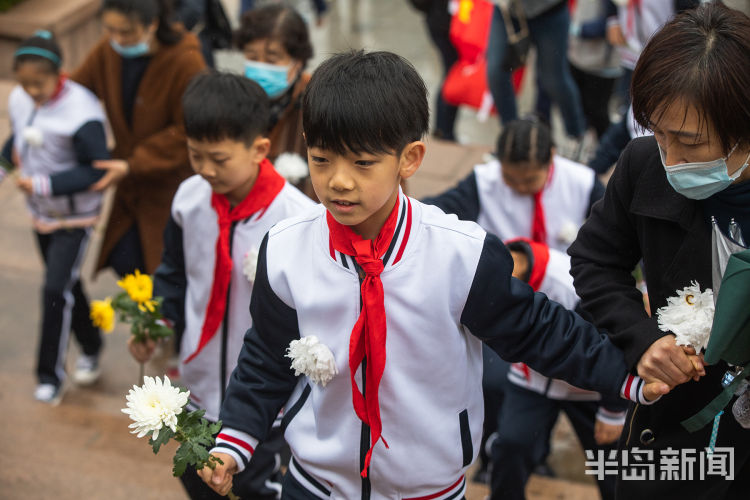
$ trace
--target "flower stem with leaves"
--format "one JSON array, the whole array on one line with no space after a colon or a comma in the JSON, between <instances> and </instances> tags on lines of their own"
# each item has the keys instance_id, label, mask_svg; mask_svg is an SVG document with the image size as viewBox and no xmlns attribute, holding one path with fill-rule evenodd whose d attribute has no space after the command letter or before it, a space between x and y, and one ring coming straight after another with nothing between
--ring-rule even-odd
<instances>
[{"instance_id":1,"label":"flower stem with leaves","mask_svg":"<svg viewBox=\"0 0 750 500\"><path fill-rule=\"evenodd\" d=\"M210 454L209 450L215 442L215 436L221 428L221 421L211 422L203 417L205 410L197 410L189 412L185 410L190 393L172 385L165 375L163 382L158 378L144 377L144 386L134 386L127 396L127 408L121 410L130 416L133 422L130 426L138 438L150 434L149 443L152 447L154 454L158 454L161 447L173 439L179 443L173 459L172 473L176 477L181 477L189 464L197 470L207 467L214 469L217 463L224 464L220 459ZM230 499L239 499L231 491L228 495Z\"/></svg>"}]
</instances>

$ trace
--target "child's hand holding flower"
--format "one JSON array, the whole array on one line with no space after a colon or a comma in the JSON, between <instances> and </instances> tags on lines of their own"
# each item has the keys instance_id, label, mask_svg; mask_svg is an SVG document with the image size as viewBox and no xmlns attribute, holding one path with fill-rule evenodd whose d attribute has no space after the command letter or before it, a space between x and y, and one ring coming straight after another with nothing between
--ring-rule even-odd
<instances>
[{"instance_id":1,"label":"child's hand holding flower","mask_svg":"<svg viewBox=\"0 0 750 500\"><path fill-rule=\"evenodd\" d=\"M209 484L222 494L237 498L231 494L232 474L238 469L233 459L223 454L210 455L207 449L214 444L214 436L221 427L221 422L211 423L203 417L205 410L187 412L185 408L189 399L190 392L171 385L169 378L165 376L163 381L158 378L144 377L144 386L133 386L126 398L128 406L121 411L128 414L133 421L129 426L138 438L151 434L149 442L156 454L163 445L174 439L180 443L173 459L173 476L178 477L184 473L188 465L193 466L202 477L212 480ZM216 474L210 473L214 468L219 470Z\"/></svg>"},{"instance_id":2,"label":"child's hand holding flower","mask_svg":"<svg viewBox=\"0 0 750 500\"><path fill-rule=\"evenodd\" d=\"M91 317L93 324L107 331L113 330L115 311L119 314L120 320L127 322L131 325L131 337L128 342L129 349L134 358L141 364L141 372L139 380L143 378L143 364L150 359L158 340L171 336L174 332L164 320L161 313L162 297L153 297L153 283L151 277L136 270L134 274L128 274L116 283L124 290L113 299L108 298L103 301L93 301L91 305Z\"/></svg>"},{"instance_id":3,"label":"child's hand holding flower","mask_svg":"<svg viewBox=\"0 0 750 500\"><path fill-rule=\"evenodd\" d=\"M209 467L205 467L197 471L198 474L205 483L220 495L224 496L231 492L233 476L237 471L237 464L232 456L224 453L216 452L210 455L223 463L217 463L213 469Z\"/></svg>"}]
</instances>

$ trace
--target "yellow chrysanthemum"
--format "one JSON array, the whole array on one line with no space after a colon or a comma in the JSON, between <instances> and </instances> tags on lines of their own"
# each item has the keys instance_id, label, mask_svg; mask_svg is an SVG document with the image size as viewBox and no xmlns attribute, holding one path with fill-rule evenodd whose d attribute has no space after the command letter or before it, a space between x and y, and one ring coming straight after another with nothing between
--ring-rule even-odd
<instances>
[{"instance_id":1,"label":"yellow chrysanthemum","mask_svg":"<svg viewBox=\"0 0 750 500\"><path fill-rule=\"evenodd\" d=\"M143 302L138 302L138 308L143 312L149 311L154 313L155 309L155 305L158 303L154 300L147 300Z\"/></svg>"},{"instance_id":2,"label":"yellow chrysanthemum","mask_svg":"<svg viewBox=\"0 0 750 500\"><path fill-rule=\"evenodd\" d=\"M94 326L101 328L104 332L109 333L113 330L115 319L115 312L111 304L111 297L104 300L95 300L91 302L90 311L90 317Z\"/></svg>"},{"instance_id":3,"label":"yellow chrysanthemum","mask_svg":"<svg viewBox=\"0 0 750 500\"><path fill-rule=\"evenodd\" d=\"M135 270L135 273L127 275L116 283L126 291L131 299L132 300L140 305L152 300L153 284L150 276L146 274L141 274L139 270ZM152 311L153 305L145 307Z\"/></svg>"}]
</instances>

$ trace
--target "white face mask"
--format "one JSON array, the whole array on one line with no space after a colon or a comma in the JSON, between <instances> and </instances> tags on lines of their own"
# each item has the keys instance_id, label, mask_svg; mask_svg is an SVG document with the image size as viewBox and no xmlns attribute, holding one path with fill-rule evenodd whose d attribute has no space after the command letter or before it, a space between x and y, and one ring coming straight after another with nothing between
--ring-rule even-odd
<instances>
[{"instance_id":1,"label":"white face mask","mask_svg":"<svg viewBox=\"0 0 750 500\"><path fill-rule=\"evenodd\" d=\"M668 182L677 192L690 199L699 200L705 199L725 189L735 181L748 166L749 154L744 163L732 176L728 176L728 169L726 161L736 148L736 144L726 157L707 162L699 162L685 163L667 166L665 162L666 154L659 144L659 151L662 163L666 172Z\"/></svg>"}]
</instances>

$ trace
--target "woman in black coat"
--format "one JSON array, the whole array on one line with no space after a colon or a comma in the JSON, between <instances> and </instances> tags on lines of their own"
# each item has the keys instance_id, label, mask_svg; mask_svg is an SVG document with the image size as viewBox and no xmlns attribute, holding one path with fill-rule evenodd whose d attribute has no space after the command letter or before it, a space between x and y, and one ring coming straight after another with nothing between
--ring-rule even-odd
<instances>
[{"instance_id":1,"label":"woman in black coat","mask_svg":"<svg viewBox=\"0 0 750 500\"><path fill-rule=\"evenodd\" d=\"M750 234L750 112L750 17L714 3L680 14L652 38L640 57L633 76L632 91L635 116L640 125L653 131L654 136L633 140L620 158L603 200L595 208L570 249L575 286L582 305L598 326L609 331L611 340L625 351L627 363L645 379L660 379L675 388L652 406L631 406L621 441L617 490L618 498L750 498L750 430L743 429L728 410L720 419L715 455L707 457L712 424L690 434L679 422L697 413L722 391L721 379L729 367L724 363L703 367L689 351L677 346L673 335L660 331L656 319L645 312L641 291L636 288L631 272L642 259L652 312L665 305L669 297L696 280L702 289L711 288L711 217L715 216L724 232L731 217L739 223L747 239Z\"/></svg>"}]
</instances>

